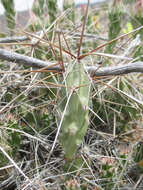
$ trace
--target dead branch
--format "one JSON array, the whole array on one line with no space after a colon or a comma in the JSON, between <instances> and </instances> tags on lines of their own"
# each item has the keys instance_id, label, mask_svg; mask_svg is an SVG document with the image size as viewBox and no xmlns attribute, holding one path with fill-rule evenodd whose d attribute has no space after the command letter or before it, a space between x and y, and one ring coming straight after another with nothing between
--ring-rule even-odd
<instances>
[{"instance_id":1,"label":"dead branch","mask_svg":"<svg viewBox=\"0 0 143 190\"><path fill-rule=\"evenodd\" d=\"M31 39L27 36L12 36L14 37L10 37L0 38L0 43L8 43L21 42Z\"/></svg>"},{"instance_id":2,"label":"dead branch","mask_svg":"<svg viewBox=\"0 0 143 190\"><path fill-rule=\"evenodd\" d=\"M88 73L92 76L111 76L127 74L135 72L139 72L142 73L143 71L143 62L139 61L137 62L131 63L123 65L107 67L100 67L99 70L97 66L91 66L87 67L87 69Z\"/></svg>"},{"instance_id":3,"label":"dead branch","mask_svg":"<svg viewBox=\"0 0 143 190\"><path fill-rule=\"evenodd\" d=\"M13 43L26 41L31 39L31 36L30 38L27 34L27 36L25 35L21 36L14 36L2 38L0 38L0 44L7 43ZM35 34L38 35L43 31L40 31Z\"/></svg>"},{"instance_id":4,"label":"dead branch","mask_svg":"<svg viewBox=\"0 0 143 190\"><path fill-rule=\"evenodd\" d=\"M14 36L10 37L0 38L0 43L13 43L26 41L32 39L27 35L28 36L24 35L22 36ZM84 34L84 37L87 38L91 39L98 40L108 41L109 40L105 38L94 34ZM77 32L75 33L76 32L69 33L69 31L66 31L56 30L56 33L62 33L67 34L67 35L72 37L73 38L78 38L82 35L81 34ZM34 34L38 35L43 31L38 31L40 32L37 32Z\"/></svg>"},{"instance_id":5,"label":"dead branch","mask_svg":"<svg viewBox=\"0 0 143 190\"><path fill-rule=\"evenodd\" d=\"M55 64L51 62L45 61L40 60L35 58L23 55L10 51L3 49L0 48L0 59L5 60L16 63L31 67L43 68L47 68L49 70L55 70L59 71L61 70L59 66L55 66Z\"/></svg>"},{"instance_id":6,"label":"dead branch","mask_svg":"<svg viewBox=\"0 0 143 190\"><path fill-rule=\"evenodd\" d=\"M57 72L62 70L60 66L60 65L51 62L45 61L43 61L38 59L23 55L10 51L4 49L0 49L0 59L5 60L16 63L31 67L38 68L43 68L50 71L57 71ZM108 67L100 67L99 69L99 66L87 66L85 67L87 72L92 76L106 76L121 75L130 73L137 72L143 73L143 62L139 61L137 62L131 63L123 65Z\"/></svg>"}]
</instances>

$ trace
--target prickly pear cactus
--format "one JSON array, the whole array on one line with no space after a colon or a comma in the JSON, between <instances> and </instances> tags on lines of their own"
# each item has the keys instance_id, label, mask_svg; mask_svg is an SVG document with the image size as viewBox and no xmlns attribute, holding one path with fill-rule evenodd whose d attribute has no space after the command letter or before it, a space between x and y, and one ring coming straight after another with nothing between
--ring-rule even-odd
<instances>
[{"instance_id":1,"label":"prickly pear cactus","mask_svg":"<svg viewBox=\"0 0 143 190\"><path fill-rule=\"evenodd\" d=\"M60 106L60 110L62 115L64 111L65 110L64 118L62 124L61 142L63 147L63 149L65 152L65 157L68 159L72 159L76 153L77 149L82 142L87 130L88 126L88 111L89 91L89 79L87 75L84 70L83 63L76 62L72 64L74 65L69 65L68 71L65 73L68 73L65 79L65 86L67 87L62 89L62 96L63 100Z\"/></svg>"}]
</instances>

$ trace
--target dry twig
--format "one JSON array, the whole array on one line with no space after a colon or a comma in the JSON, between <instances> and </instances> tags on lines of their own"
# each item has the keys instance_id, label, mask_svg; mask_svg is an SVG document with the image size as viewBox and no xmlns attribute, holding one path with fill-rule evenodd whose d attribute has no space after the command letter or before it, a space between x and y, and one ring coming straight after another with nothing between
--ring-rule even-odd
<instances>
[{"instance_id":1,"label":"dry twig","mask_svg":"<svg viewBox=\"0 0 143 190\"><path fill-rule=\"evenodd\" d=\"M58 72L62 70L60 66L60 65L52 63L53 62L43 61L38 59L23 55L13 52L4 49L0 49L0 59L1 59L16 63L31 67L38 68L44 68L44 70L51 71L56 71ZM95 76L109 76L121 75L135 72L139 72L142 73L143 71L143 62L139 61L137 62L131 63L123 65L108 67L102 67L98 68L98 66L86 66L86 70L92 77Z\"/></svg>"}]
</instances>

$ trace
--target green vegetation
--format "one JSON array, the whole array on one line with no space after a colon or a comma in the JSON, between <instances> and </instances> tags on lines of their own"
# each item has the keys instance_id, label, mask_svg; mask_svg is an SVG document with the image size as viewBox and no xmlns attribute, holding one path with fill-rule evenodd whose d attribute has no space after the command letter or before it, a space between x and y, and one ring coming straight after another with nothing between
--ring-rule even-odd
<instances>
[{"instance_id":1,"label":"green vegetation","mask_svg":"<svg viewBox=\"0 0 143 190\"><path fill-rule=\"evenodd\" d=\"M50 72L44 68L40 69L31 68L6 61L2 61L1 67L0 124L0 189L10 189L15 190L19 188L36 189L36 188L44 190L50 189L75 190L99 189L104 190L134 188L142 188L141 179L143 172L143 149L142 140L143 136L142 121L143 98L142 81L142 74L138 73L131 73L127 75L117 76L104 76L96 77L88 74L85 68L89 65L95 65L101 58L103 61L99 67L105 67L116 66L129 63L133 59L142 60L142 30L131 33L133 30L142 25L142 16L136 13L130 16L125 13L130 10L132 5L128 0L125 5L115 1L111 4L100 7L101 11L95 7L89 7L88 16L87 21L85 8L75 8L73 4L65 4L63 13L59 12L56 5L56 1L50 0L39 0L33 6L33 11L38 18L29 24L25 30L28 31L30 37L26 42L11 44L0 44L5 49L9 48L13 51L53 63L59 64L63 70L59 72L54 71ZM8 21L15 23L14 17L15 13L14 9L10 13L11 17L6 16ZM37 38L30 34L38 31L43 29L44 33ZM5 9L11 10L14 2L9 0L12 4L5 4ZM141 42L131 46L133 42L137 37L137 33ZM9 29L13 30L15 26L8 24ZM18 35L15 28L14 35Z\"/></svg>"},{"instance_id":2,"label":"green vegetation","mask_svg":"<svg viewBox=\"0 0 143 190\"><path fill-rule=\"evenodd\" d=\"M10 31L11 36L13 33L13 31L15 27L15 13L14 4L14 0L1 0L2 3L5 10L5 13L7 21L8 27Z\"/></svg>"}]
</instances>

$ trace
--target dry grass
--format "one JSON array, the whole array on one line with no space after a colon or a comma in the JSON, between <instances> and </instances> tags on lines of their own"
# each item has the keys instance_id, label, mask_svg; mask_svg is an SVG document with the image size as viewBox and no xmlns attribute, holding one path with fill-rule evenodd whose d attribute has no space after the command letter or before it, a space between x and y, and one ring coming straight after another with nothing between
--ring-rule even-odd
<instances>
[{"instance_id":1,"label":"dry grass","mask_svg":"<svg viewBox=\"0 0 143 190\"><path fill-rule=\"evenodd\" d=\"M142 119L142 106L143 102L142 85L142 74L133 74L121 76L99 77L90 78L90 85L92 86L90 94L89 113L90 120L89 127L83 142L77 152L77 158L72 160L70 164L66 160L59 140L60 132L57 127L57 117L59 113L58 105L62 102L59 95L59 90L65 86L60 73L40 72L32 72L32 69L28 69L11 62L1 62L0 87L0 101L1 99L0 109L0 189L24 190L34 190L38 189L42 190L55 189L63 190L98 189L112 190L121 189L142 189L142 145L143 130ZM72 13L69 8L63 15L58 17L54 24L47 29L47 35L43 35L33 43L32 39L24 44L12 44L8 46L4 43L2 47L33 57L37 57L44 60L53 61L57 61L57 57L62 56L61 61L68 63L72 61L71 55L76 55L78 50L82 23L80 15L77 16L74 22L70 20L68 16ZM102 67L108 62L110 66L128 63L133 57L138 47L134 47L133 52L130 45L133 41L133 36L129 36L125 35L116 45L113 54L106 56L105 47L99 49L97 53L103 53L100 55L90 54L81 61L86 65L95 65L102 58L103 60ZM89 52L102 44L104 39L107 40L107 28L105 28L107 17L107 8L98 14L100 19L87 25L85 34L89 35L91 31L97 35L98 39L93 35L84 37L81 49L82 54ZM61 44L56 33L57 29L63 30L64 35L60 35ZM51 41L45 37L53 30ZM93 15L98 9L94 9L89 12L89 16ZM69 53L67 53L60 48L54 48L61 47ZM123 56L129 59L122 59Z\"/></svg>"}]
</instances>

